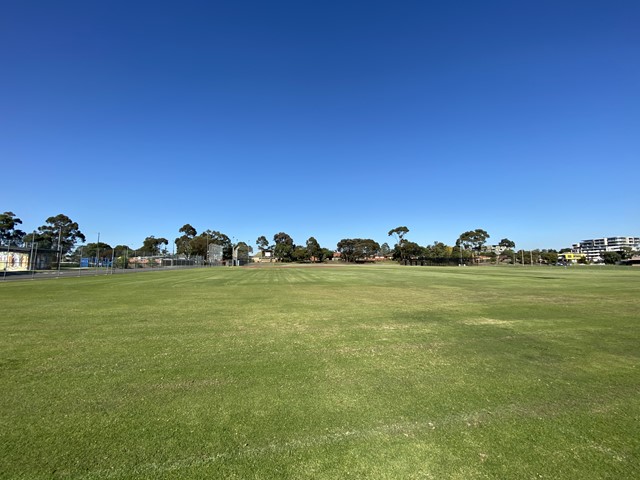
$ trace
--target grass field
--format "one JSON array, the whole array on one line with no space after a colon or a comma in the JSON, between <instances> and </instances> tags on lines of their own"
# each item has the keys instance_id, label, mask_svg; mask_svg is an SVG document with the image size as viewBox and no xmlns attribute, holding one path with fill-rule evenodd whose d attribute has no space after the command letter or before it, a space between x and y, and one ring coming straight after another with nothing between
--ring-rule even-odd
<instances>
[{"instance_id":1,"label":"grass field","mask_svg":"<svg viewBox=\"0 0 640 480\"><path fill-rule=\"evenodd\" d=\"M205 478L546 479L640 479L640 268L432 268L385 266L354 267L218 268L37 281L0 283L3 312L0 322L0 478L158 479Z\"/></svg>"}]
</instances>

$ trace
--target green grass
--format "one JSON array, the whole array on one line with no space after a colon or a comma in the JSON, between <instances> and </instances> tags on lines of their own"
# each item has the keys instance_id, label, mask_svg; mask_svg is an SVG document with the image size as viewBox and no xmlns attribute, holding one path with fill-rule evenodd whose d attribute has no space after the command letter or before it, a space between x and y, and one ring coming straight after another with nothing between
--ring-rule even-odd
<instances>
[{"instance_id":1,"label":"green grass","mask_svg":"<svg viewBox=\"0 0 640 480\"><path fill-rule=\"evenodd\" d=\"M331 268L221 268L0 283L0 478L161 479L192 478L357 478L640 479L640 268L432 268L383 266Z\"/></svg>"}]
</instances>

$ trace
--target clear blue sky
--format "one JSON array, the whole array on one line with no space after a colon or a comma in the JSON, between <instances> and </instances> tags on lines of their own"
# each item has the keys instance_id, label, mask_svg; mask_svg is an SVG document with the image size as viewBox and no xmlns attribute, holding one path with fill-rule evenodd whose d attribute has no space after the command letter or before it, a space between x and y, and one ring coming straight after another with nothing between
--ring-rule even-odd
<instances>
[{"instance_id":1,"label":"clear blue sky","mask_svg":"<svg viewBox=\"0 0 640 480\"><path fill-rule=\"evenodd\" d=\"M330 249L344 237L363 237L393 244L386 231L403 224L411 229L406 238L424 245L436 240L451 244L465 230L485 228L494 244L506 236L525 248L560 248L585 238L615 235L640 235L640 2L636 1L301 1L56 1L23 1L0 3L0 156L3 174L0 209L16 212L27 232L43 224L46 218L62 212L78 222L87 239L137 247L148 234L175 239L182 224L191 223L199 232L209 228L254 245L257 236L288 232L299 245L312 235Z\"/></svg>"}]
</instances>

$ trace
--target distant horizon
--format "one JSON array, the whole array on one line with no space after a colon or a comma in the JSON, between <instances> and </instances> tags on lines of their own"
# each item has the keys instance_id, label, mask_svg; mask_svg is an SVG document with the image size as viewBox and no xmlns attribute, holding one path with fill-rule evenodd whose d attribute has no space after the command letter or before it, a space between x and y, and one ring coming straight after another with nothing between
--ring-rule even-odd
<instances>
[{"instance_id":1,"label":"distant horizon","mask_svg":"<svg viewBox=\"0 0 640 480\"><path fill-rule=\"evenodd\" d=\"M451 245L463 231L481 228L489 232L492 245L507 237L524 249L566 248L584 239L639 232L638 185L640 169L640 3L624 0L603 4L573 0L526 2L382 2L247 2L236 3L187 0L176 5L144 1L11 3L4 6L0 42L0 106L0 156L5 166L1 209L15 212L29 232L60 212L75 220L90 242L100 237L108 244L139 244L149 235L175 240L182 225L190 222L199 232L209 228L254 245L256 237L286 232L300 245L312 236L329 249L344 237L392 241L385 233L402 224L411 229L407 238L423 246L438 241Z\"/></svg>"}]
</instances>

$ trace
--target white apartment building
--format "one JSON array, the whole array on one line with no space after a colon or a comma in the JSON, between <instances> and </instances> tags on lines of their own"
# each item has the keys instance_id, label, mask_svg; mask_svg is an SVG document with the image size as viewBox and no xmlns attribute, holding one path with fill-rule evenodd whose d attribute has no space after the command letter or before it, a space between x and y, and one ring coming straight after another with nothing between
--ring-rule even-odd
<instances>
[{"instance_id":1,"label":"white apartment building","mask_svg":"<svg viewBox=\"0 0 640 480\"><path fill-rule=\"evenodd\" d=\"M498 255L502 254L506 249L507 251L507 247L499 245L483 245L481 248L481 252L493 253L497 255Z\"/></svg>"},{"instance_id":2,"label":"white apartment building","mask_svg":"<svg viewBox=\"0 0 640 480\"><path fill-rule=\"evenodd\" d=\"M586 255L588 260L594 262L598 262L603 260L602 255L605 252L621 252L625 247L634 250L640 250L640 237L622 236L610 237L585 240L572 245L572 253L582 253Z\"/></svg>"}]
</instances>

